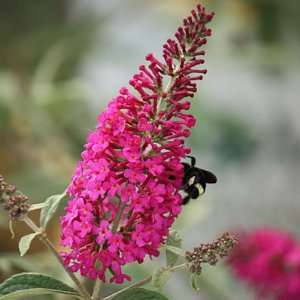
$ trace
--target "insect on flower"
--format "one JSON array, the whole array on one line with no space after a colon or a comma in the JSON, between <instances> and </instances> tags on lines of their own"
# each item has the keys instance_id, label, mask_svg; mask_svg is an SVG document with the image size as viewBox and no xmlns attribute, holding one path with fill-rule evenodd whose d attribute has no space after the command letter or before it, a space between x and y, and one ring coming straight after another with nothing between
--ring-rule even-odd
<instances>
[{"instance_id":1,"label":"insect on flower","mask_svg":"<svg viewBox=\"0 0 300 300\"><path fill-rule=\"evenodd\" d=\"M186 156L191 159L191 164L187 163L182 163L184 167L184 175L181 189L187 194L183 199L182 205L188 204L191 199L197 199L201 195L205 193L206 188L206 184L213 184L217 182L217 177L211 172L207 170L196 167L196 161L195 157L191 156Z\"/></svg>"}]
</instances>

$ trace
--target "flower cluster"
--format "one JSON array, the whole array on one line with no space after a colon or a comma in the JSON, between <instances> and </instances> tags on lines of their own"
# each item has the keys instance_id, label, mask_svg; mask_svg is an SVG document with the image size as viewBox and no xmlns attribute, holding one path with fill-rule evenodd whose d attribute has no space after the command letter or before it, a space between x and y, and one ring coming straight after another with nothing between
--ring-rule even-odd
<instances>
[{"instance_id":1,"label":"flower cluster","mask_svg":"<svg viewBox=\"0 0 300 300\"><path fill-rule=\"evenodd\" d=\"M27 214L27 213L29 209L30 205L28 201L28 197L23 194L19 191L17 191L16 187L7 183L6 182L1 174L0 175L0 203L2 203L4 209L9 212L9 215L12 220L14 220L18 219Z\"/></svg>"},{"instance_id":2,"label":"flower cluster","mask_svg":"<svg viewBox=\"0 0 300 300\"><path fill-rule=\"evenodd\" d=\"M159 256L159 246L165 239L171 226L181 210L182 199L179 193L183 175L183 168L181 161L191 150L184 145L184 139L190 135L190 130L196 123L195 117L184 112L190 108L190 103L187 97L192 97L197 90L196 81L201 80L206 71L198 67L205 62L202 58L205 52L199 49L206 43L206 37L211 36L211 30L205 26L213 17L213 13L206 13L204 8L199 5L184 22L175 35L175 39L169 39L163 47L163 60L161 61L152 54L146 55L147 65L141 65L138 72L129 82L133 92L124 87L120 89L119 95L112 100L105 111L99 116L97 128L89 134L87 143L68 190L71 199L68 203L65 216L61 220L62 233L61 238L62 244L66 249L62 255L65 264L73 272L79 271L82 275L93 279L99 278L105 282L107 269L112 274L110 282L120 283L131 278L122 272L122 265L133 262L142 263L146 255Z\"/></svg>"},{"instance_id":3,"label":"flower cluster","mask_svg":"<svg viewBox=\"0 0 300 300\"><path fill-rule=\"evenodd\" d=\"M216 265L220 258L223 258L229 255L230 252L234 247L237 243L237 241L235 237L228 233L224 233L222 236L215 241L211 243L202 244L198 247L194 248L193 252L186 252L186 259L190 266L190 270L192 273L201 274L202 269L202 265L206 263L210 265Z\"/></svg>"},{"instance_id":4,"label":"flower cluster","mask_svg":"<svg viewBox=\"0 0 300 300\"><path fill-rule=\"evenodd\" d=\"M272 229L265 228L249 232L240 233L239 244L232 253L228 261L229 264L239 278L247 282L257 290L259 295L263 298L281 300L298 300L300 293L300 242L295 240L292 236L284 232Z\"/></svg>"}]
</instances>

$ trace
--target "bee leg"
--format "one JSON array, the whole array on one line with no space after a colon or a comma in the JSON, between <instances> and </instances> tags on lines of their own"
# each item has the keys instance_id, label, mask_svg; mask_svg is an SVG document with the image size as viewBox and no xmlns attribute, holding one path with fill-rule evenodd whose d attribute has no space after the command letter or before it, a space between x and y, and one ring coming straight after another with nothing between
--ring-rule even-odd
<instances>
[{"instance_id":1,"label":"bee leg","mask_svg":"<svg viewBox=\"0 0 300 300\"><path fill-rule=\"evenodd\" d=\"M180 190L182 190L187 191L187 190L189 187L188 183L183 184L180 188Z\"/></svg>"},{"instance_id":2,"label":"bee leg","mask_svg":"<svg viewBox=\"0 0 300 300\"><path fill-rule=\"evenodd\" d=\"M190 186L189 187L189 188L185 190L185 191L191 199L196 199L198 198L200 194L199 195L199 190L196 186L192 185Z\"/></svg>"},{"instance_id":3,"label":"bee leg","mask_svg":"<svg viewBox=\"0 0 300 300\"><path fill-rule=\"evenodd\" d=\"M191 165L193 168L196 164L196 160L195 157L191 156L186 156L189 157L191 160Z\"/></svg>"},{"instance_id":4,"label":"bee leg","mask_svg":"<svg viewBox=\"0 0 300 300\"><path fill-rule=\"evenodd\" d=\"M183 198L182 205L184 205L188 204L188 203L190 200L191 199L190 196L187 196Z\"/></svg>"},{"instance_id":5,"label":"bee leg","mask_svg":"<svg viewBox=\"0 0 300 300\"><path fill-rule=\"evenodd\" d=\"M195 157L191 157L191 164L193 168L196 164L196 160Z\"/></svg>"}]
</instances>

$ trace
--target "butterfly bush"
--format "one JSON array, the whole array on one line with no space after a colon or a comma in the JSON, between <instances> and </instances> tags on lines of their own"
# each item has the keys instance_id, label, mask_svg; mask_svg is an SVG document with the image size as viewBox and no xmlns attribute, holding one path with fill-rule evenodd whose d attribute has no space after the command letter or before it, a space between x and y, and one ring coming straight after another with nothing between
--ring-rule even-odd
<instances>
[{"instance_id":1,"label":"butterfly bush","mask_svg":"<svg viewBox=\"0 0 300 300\"><path fill-rule=\"evenodd\" d=\"M247 282L258 291L259 296L262 298L280 300L298 300L300 293L300 242L295 240L293 237L285 232L268 228L264 228L240 234L239 243L234 249L228 261L230 265L237 277Z\"/></svg>"},{"instance_id":2,"label":"butterfly bush","mask_svg":"<svg viewBox=\"0 0 300 300\"><path fill-rule=\"evenodd\" d=\"M197 90L196 82L202 79L207 70L200 67L204 62L203 57L205 53L201 48L207 42L206 37L211 36L211 30L205 26L213 18L213 13L207 13L200 4L183 22L182 26L178 28L174 39L169 39L163 46L162 60L149 53L146 57L147 64L139 66L139 71L130 81L131 90L125 87L121 88L118 95L108 105L105 111L99 115L96 129L90 133L68 190L70 198L64 215L61 220L61 243L66 249L62 254L66 266L73 272L80 271L81 275L94 279L107 280L107 270L110 270L110 282L121 283L125 280L130 280L129 276L123 273L122 266L134 262L142 263L146 256L155 257L159 256L159 247L165 240L172 224L181 211L182 199L179 192L183 176L183 167L180 161L191 151L184 143L196 121L194 117L186 112L190 107L189 98L194 96Z\"/></svg>"}]
</instances>

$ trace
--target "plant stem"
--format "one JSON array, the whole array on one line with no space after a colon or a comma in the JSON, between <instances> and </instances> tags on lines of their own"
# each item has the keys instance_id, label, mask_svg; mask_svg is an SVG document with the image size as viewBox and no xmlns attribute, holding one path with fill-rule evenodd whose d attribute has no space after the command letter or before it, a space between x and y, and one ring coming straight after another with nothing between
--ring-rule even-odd
<instances>
[{"instance_id":1,"label":"plant stem","mask_svg":"<svg viewBox=\"0 0 300 300\"><path fill-rule=\"evenodd\" d=\"M122 289L104 298L103 300L109 300L120 294L121 294L126 291L132 288L139 287L144 285L152 281L152 275L151 275L147 277L138 282L137 282Z\"/></svg>"},{"instance_id":2,"label":"plant stem","mask_svg":"<svg viewBox=\"0 0 300 300\"><path fill-rule=\"evenodd\" d=\"M123 211L125 207L122 203L120 199L118 199L119 201L119 208L115 219L112 225L112 232L114 233L117 231L120 224L120 222L122 218ZM92 295L91 299L94 300L101 300L101 296L100 292L101 292L102 281L98 278L97 279L94 286Z\"/></svg>"},{"instance_id":3,"label":"plant stem","mask_svg":"<svg viewBox=\"0 0 300 300\"><path fill-rule=\"evenodd\" d=\"M26 216L22 219L35 233L40 233L39 238L56 258L60 264L64 269L75 284L77 287L79 293L84 300L90 300L91 298L88 291L86 289L72 272L68 270L65 266L61 257L50 240L48 238L46 233L43 229L38 227L28 216Z\"/></svg>"},{"instance_id":4,"label":"plant stem","mask_svg":"<svg viewBox=\"0 0 300 300\"><path fill-rule=\"evenodd\" d=\"M132 288L134 288L142 286L152 281L152 275L149 276L137 282L122 289L104 298L103 300L108 300L112 299L116 296ZM187 265L187 263L185 263L169 268L170 273L171 272L175 272L184 269Z\"/></svg>"},{"instance_id":5,"label":"plant stem","mask_svg":"<svg viewBox=\"0 0 300 300\"><path fill-rule=\"evenodd\" d=\"M124 208L125 208L125 206L122 202L121 204L121 200L119 200L119 208L115 219L112 225L112 232L115 233L117 231L121 221Z\"/></svg>"},{"instance_id":6,"label":"plant stem","mask_svg":"<svg viewBox=\"0 0 300 300\"><path fill-rule=\"evenodd\" d=\"M98 300L102 299L99 297L101 297L100 293L102 284L102 282L98 277L97 279L94 286L92 295L91 299L93 300L97 300L100 299Z\"/></svg>"}]
</instances>

